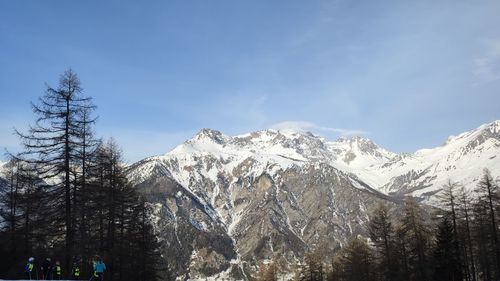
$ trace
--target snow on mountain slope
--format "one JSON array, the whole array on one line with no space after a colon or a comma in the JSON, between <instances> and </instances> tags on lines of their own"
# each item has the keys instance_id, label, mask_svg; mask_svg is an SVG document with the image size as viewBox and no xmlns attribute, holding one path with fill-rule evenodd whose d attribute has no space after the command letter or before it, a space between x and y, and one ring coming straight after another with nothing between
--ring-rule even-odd
<instances>
[{"instance_id":1,"label":"snow on mountain slope","mask_svg":"<svg viewBox=\"0 0 500 281\"><path fill-rule=\"evenodd\" d=\"M215 247L202 244L195 247L191 246L197 239L189 240L188 246L176 237L198 237L202 235L217 235L227 249L233 247L237 255L226 254L232 267L242 264L236 261L252 261L271 258L280 250L291 260L301 256L310 245L323 246L325 236L332 237L336 242L324 247L337 247L353 234L363 233L368 218L366 212L381 202L387 202L389 198L373 189L360 180L332 166L333 161L340 156L333 155L325 140L311 134L286 131L266 130L239 136L231 137L214 130L205 129L192 138L165 155L145 159L130 166L128 172L130 182L148 194L153 190L156 195L150 197L153 204L160 204L163 214L157 220L165 226L161 233L178 241L179 246L170 244L167 252L186 253L179 248L192 247L192 252L181 260L189 260L188 265L180 267L180 271L189 271L191 275L207 276L197 264L202 260L208 260L206 253L215 253L203 249ZM219 272L227 270L227 261L212 266ZM219 260L222 254L219 250L213 260ZM233 240L232 246L226 243L228 236ZM236 268L235 271L244 274L245 270Z\"/></svg>"},{"instance_id":2,"label":"snow on mountain slope","mask_svg":"<svg viewBox=\"0 0 500 281\"><path fill-rule=\"evenodd\" d=\"M450 180L458 182L470 189L475 187L485 168L491 169L494 176L499 176L494 172L500 170L500 124L500 120L481 126L474 130L450 137L442 146L431 149L422 149L412 154L403 154L397 155L388 161L382 162L377 165L371 165L351 170L360 178L375 188L387 194L411 194L431 202L435 199L431 196L439 191L442 186Z\"/></svg>"},{"instance_id":3,"label":"snow on mountain slope","mask_svg":"<svg viewBox=\"0 0 500 281\"><path fill-rule=\"evenodd\" d=\"M244 266L246 261L268 259L280 250L290 261L302 254L311 245L330 247L339 245L321 245L322 238L329 237L342 244L346 238L355 233L363 233L369 211L380 202L396 202L398 197L411 194L433 204L434 196L449 179L473 188L482 174L483 168L489 168L495 177L500 165L500 121L495 121L468 132L449 138L441 147L420 150L411 154L397 154L383 149L369 139L357 137L328 141L313 134L286 130L264 130L237 136L228 136L214 130L204 129L195 136L164 155L147 158L128 167L128 176L132 184L145 191L153 203L159 206L157 218L164 240L178 242L169 244L169 250L177 253L176 258L183 260L181 272L190 272L191 276L211 276L216 272L229 272L242 275L249 269ZM211 271L198 264L203 260L211 260Z\"/></svg>"},{"instance_id":4,"label":"snow on mountain slope","mask_svg":"<svg viewBox=\"0 0 500 281\"><path fill-rule=\"evenodd\" d=\"M347 169L362 169L382 163L385 163L397 155L382 148L381 148L370 140L365 138L357 137L351 138L341 138L334 142L328 142L327 144L330 152L334 155L336 159L334 162L340 167Z\"/></svg>"},{"instance_id":5,"label":"snow on mountain slope","mask_svg":"<svg viewBox=\"0 0 500 281\"><path fill-rule=\"evenodd\" d=\"M143 165L140 170L135 169L130 178L139 182L154 166L163 169L164 174L173 178L189 191L195 194L200 191L192 183L206 178L215 183L223 175L233 175L237 170L244 172L243 176L259 176L263 171L271 174L295 166L300 167L307 164L325 163L356 177L371 187L384 193L398 195L411 194L427 200L435 193L449 180L460 182L471 189L475 186L485 167L493 171L500 169L500 121L482 125L474 130L450 137L442 146L431 149L423 149L411 154L397 154L383 149L369 139L358 137L337 139L337 141L328 141L310 133L296 132L288 130L265 130L233 137L227 136L215 130L205 129L192 138L165 155L149 158L147 165ZM206 202L214 203L219 190L213 190L211 198L201 198Z\"/></svg>"},{"instance_id":6,"label":"snow on mountain slope","mask_svg":"<svg viewBox=\"0 0 500 281\"><path fill-rule=\"evenodd\" d=\"M129 177L133 183L137 183L143 181L154 169L160 169L164 175L172 178L182 185L187 191L196 194L205 192L206 185L200 190L192 183L206 179L216 183L223 176L256 177L264 172L274 175L278 172L293 167L301 167L305 165L324 163L340 168L350 167L354 169L386 161L395 155L380 148L369 140L361 138L343 139L337 142L329 142L310 133L295 132L291 131L265 130L233 137L227 136L218 131L208 129L204 129L191 139L164 155L145 159L140 166L134 164ZM215 190L211 198L200 198L204 201L214 204L219 191Z\"/></svg>"},{"instance_id":7,"label":"snow on mountain slope","mask_svg":"<svg viewBox=\"0 0 500 281\"><path fill-rule=\"evenodd\" d=\"M8 162L4 162L0 161L0 193L3 192L3 191L7 185L7 180L5 178L5 166L7 163Z\"/></svg>"}]
</instances>

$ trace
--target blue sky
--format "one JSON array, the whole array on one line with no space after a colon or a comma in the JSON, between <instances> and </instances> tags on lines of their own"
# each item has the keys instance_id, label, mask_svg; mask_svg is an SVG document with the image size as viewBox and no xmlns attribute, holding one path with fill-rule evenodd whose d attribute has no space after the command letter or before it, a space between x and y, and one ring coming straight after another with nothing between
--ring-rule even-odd
<instances>
[{"instance_id":1,"label":"blue sky","mask_svg":"<svg viewBox=\"0 0 500 281\"><path fill-rule=\"evenodd\" d=\"M35 120L29 104L44 93L45 83L56 86L59 75L70 67L78 73L86 94L92 96L98 108L97 134L106 137L113 136L123 148L126 160L132 162L147 156L165 153L204 127L214 128L230 135L279 126L306 128L329 139L334 139L344 134L363 134L387 149L397 152L412 152L419 148L439 146L448 137L500 118L500 1L465 0L381 1L332 0L312 1L205 1L66 1L19 1L0 1L0 146L13 151L18 149L18 141L12 134L13 126L22 130Z\"/></svg>"}]
</instances>

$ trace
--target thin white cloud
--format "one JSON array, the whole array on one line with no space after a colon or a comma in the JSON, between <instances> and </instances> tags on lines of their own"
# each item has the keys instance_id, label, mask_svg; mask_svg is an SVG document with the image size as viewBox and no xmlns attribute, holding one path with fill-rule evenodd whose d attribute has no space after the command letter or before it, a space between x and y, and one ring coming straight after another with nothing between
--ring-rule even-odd
<instances>
[{"instance_id":1,"label":"thin white cloud","mask_svg":"<svg viewBox=\"0 0 500 281\"><path fill-rule=\"evenodd\" d=\"M485 52L480 56L473 61L474 65L474 73L480 80L487 81L491 81L500 80L500 38L495 40L489 40L485 45Z\"/></svg>"},{"instance_id":2,"label":"thin white cloud","mask_svg":"<svg viewBox=\"0 0 500 281\"><path fill-rule=\"evenodd\" d=\"M357 129L349 129L339 128L320 126L312 122L304 121L284 121L271 126L272 129L281 130L291 130L301 132L313 132L317 131L328 132L339 134L343 136L356 135L365 135L369 133L365 131Z\"/></svg>"}]
</instances>

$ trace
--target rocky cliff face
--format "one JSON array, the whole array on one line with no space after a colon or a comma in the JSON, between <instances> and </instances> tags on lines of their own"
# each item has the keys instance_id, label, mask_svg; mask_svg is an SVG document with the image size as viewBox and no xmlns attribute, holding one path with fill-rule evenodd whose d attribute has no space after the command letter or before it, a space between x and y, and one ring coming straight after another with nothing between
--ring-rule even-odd
<instances>
[{"instance_id":1,"label":"rocky cliff face","mask_svg":"<svg viewBox=\"0 0 500 281\"><path fill-rule=\"evenodd\" d=\"M369 212L379 203L392 204L404 195L413 195L430 204L435 204L434 196L448 179L460 182L472 189L485 167L497 172L500 166L500 122L496 121L449 139L442 147L420 150L412 154L396 154L383 149L368 139L358 137L341 139L331 142L309 133L269 130L231 137L214 130L205 129L167 154L146 159L131 166L128 173L130 181L146 194L156 207L157 232L166 243L166 255L179 271L192 277L217 276L231 276L243 279L254 270L257 261L272 258L277 255L291 264L310 249L324 249L326 254L341 246L350 235L364 234Z\"/></svg>"},{"instance_id":2,"label":"rocky cliff face","mask_svg":"<svg viewBox=\"0 0 500 281\"><path fill-rule=\"evenodd\" d=\"M343 155L332 154L328 143L314 135L268 130L237 137L228 137L216 131L205 129L195 136L166 155L146 159L131 166L129 172L130 181L141 189L157 207L158 232L167 243L166 252L176 260L178 269L193 276L206 276L225 271L241 279L252 271L257 261L280 255L288 262L294 262L308 250L320 248L330 253L339 248L352 234L364 234L368 211L383 202L392 202L391 198L373 189L357 178L336 168L330 163L336 159L343 159ZM362 141L370 149L376 149L374 143ZM377 153L373 157L386 157Z\"/></svg>"}]
</instances>

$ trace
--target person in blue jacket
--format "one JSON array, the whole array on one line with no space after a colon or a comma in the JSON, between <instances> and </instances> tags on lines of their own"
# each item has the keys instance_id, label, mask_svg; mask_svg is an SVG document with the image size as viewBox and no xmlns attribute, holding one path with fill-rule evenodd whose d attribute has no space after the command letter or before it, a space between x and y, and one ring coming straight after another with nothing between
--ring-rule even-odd
<instances>
[{"instance_id":1,"label":"person in blue jacket","mask_svg":"<svg viewBox=\"0 0 500 281\"><path fill-rule=\"evenodd\" d=\"M27 264L25 265L25 269L26 277L28 280L32 280L32 277L34 277L34 261L35 261L34 257L30 257L28 260Z\"/></svg>"},{"instance_id":2,"label":"person in blue jacket","mask_svg":"<svg viewBox=\"0 0 500 281\"><path fill-rule=\"evenodd\" d=\"M94 261L94 271L93 275L90 280L94 280L103 281L104 279L104 273L106 269L106 266L102 259L97 255L96 254Z\"/></svg>"}]
</instances>

